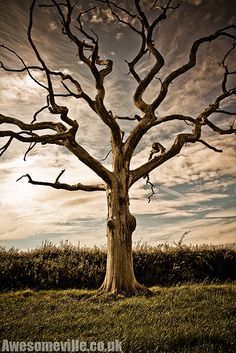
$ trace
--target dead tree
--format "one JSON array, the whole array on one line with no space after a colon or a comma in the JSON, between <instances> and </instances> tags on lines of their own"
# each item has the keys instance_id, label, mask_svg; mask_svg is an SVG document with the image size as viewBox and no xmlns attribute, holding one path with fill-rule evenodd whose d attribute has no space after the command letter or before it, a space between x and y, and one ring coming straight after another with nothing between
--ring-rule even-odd
<instances>
[{"instance_id":1,"label":"dead tree","mask_svg":"<svg viewBox=\"0 0 236 353\"><path fill-rule=\"evenodd\" d=\"M26 72L34 80L46 90L47 104L35 113L31 123L27 123L15 117L11 117L0 114L0 126L12 126L12 129L0 129L0 138L8 138L0 150L1 155L5 152L14 140L29 144L26 154L30 152L36 144L50 144L62 146L74 155L100 177L101 183L94 185L84 185L80 183L73 185L59 182L63 171L60 173L54 183L34 180L29 174L24 175L30 184L50 186L56 189L92 191L106 191L108 213L107 220L107 260L106 275L101 289L109 292L124 293L137 293L146 289L136 281L133 268L132 251L132 234L136 227L136 221L130 210L129 191L132 185L142 178L149 177L149 173L180 153L185 144L200 143L216 152L223 152L201 138L202 127L207 127L215 133L222 135L235 134L236 130L233 122L227 130L215 124L210 119L213 113L230 114L234 113L225 111L221 107L222 101L236 94L236 87L229 87L232 82L232 77L236 72L228 67L227 60L235 48L236 39L235 32L236 26L233 24L197 40L193 43L187 60L185 64L171 72L162 79L159 92L151 103L147 103L144 98L144 94L165 64L165 60L158 48L158 40L153 40L157 29L166 18L171 11L175 10L178 6L173 5L172 0L168 0L164 6L157 6L157 0L148 8L141 4L141 0L133 0L133 12L113 1L107 0L97 0L97 5L107 7L118 22L126 26L140 38L140 46L137 53L131 61L127 62L130 74L136 82L136 89L133 95L133 103L140 112L139 115L123 117L115 116L106 107L104 101L106 89L105 84L106 77L112 72L113 66L112 60L100 57L99 50L99 39L95 32L84 29L82 17L91 10L81 11L76 17L79 36L75 34L75 28L71 21L78 10L77 4L69 0L62 2L51 0L38 6L51 8L59 16L63 35L67 37L77 49L79 58L90 71L94 78L96 89L95 97L89 96L82 87L81 83L70 74L51 70L49 66L43 59L35 43L32 33L34 9L38 0L33 0L30 8L28 30L28 41L38 61L38 65L27 65L22 57L11 48L1 44L2 49L12 53L21 61L21 67L17 68L8 67L6 63L1 62L1 69L10 72ZM225 55L221 63L222 71L222 92L197 116L185 116L180 113L164 116L158 115L158 109L167 96L169 88L172 82L196 66L198 49L205 43L214 41L221 37L232 41L232 47ZM57 104L58 98L72 97L79 103L82 99L87 105L102 121L109 129L111 137L112 171L109 170L82 147L76 136L78 129L78 122L71 117L67 106ZM131 171L130 163L136 148L144 135L151 129L170 121L180 121L189 125L189 132L177 134L171 146L167 149L158 141L153 142L150 154L147 158L147 162ZM138 71L137 66L147 53L155 62L146 75L142 78ZM119 119L133 121L134 126L126 140L119 124ZM56 94L53 82L54 77L59 78L64 88L64 94ZM39 114L47 108L54 117L49 121L39 121ZM44 73L47 84L36 81L33 74L37 71ZM150 17L150 10L155 16Z\"/></svg>"}]
</instances>

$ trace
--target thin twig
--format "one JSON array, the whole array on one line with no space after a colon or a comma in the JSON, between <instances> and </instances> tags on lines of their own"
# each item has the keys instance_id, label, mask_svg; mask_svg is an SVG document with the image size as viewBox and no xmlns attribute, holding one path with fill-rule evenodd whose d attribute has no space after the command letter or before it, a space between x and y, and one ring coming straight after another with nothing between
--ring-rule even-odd
<instances>
[{"instance_id":1,"label":"thin twig","mask_svg":"<svg viewBox=\"0 0 236 353\"><path fill-rule=\"evenodd\" d=\"M149 196L148 194L148 203L152 202L151 201L151 198L155 195L154 186L155 188L154 184L150 181L149 173L147 176L146 174L146 184L150 185L151 191L152 192Z\"/></svg>"},{"instance_id":2,"label":"thin twig","mask_svg":"<svg viewBox=\"0 0 236 353\"><path fill-rule=\"evenodd\" d=\"M24 155L24 156L23 160L26 161L26 158L29 152L35 147L37 143L33 143L31 142L28 149L27 150Z\"/></svg>"},{"instance_id":3,"label":"thin twig","mask_svg":"<svg viewBox=\"0 0 236 353\"><path fill-rule=\"evenodd\" d=\"M221 149L219 149L211 145L205 141L201 139L200 139L197 141L203 144L210 149L216 152L222 153L224 151Z\"/></svg>"},{"instance_id":4,"label":"thin twig","mask_svg":"<svg viewBox=\"0 0 236 353\"><path fill-rule=\"evenodd\" d=\"M108 157L112 151L112 148L102 160L101 158L101 161L105 161Z\"/></svg>"},{"instance_id":5,"label":"thin twig","mask_svg":"<svg viewBox=\"0 0 236 353\"><path fill-rule=\"evenodd\" d=\"M60 178L63 174L65 171L65 169L63 169L59 174L56 179L55 182L56 183L58 183Z\"/></svg>"}]
</instances>

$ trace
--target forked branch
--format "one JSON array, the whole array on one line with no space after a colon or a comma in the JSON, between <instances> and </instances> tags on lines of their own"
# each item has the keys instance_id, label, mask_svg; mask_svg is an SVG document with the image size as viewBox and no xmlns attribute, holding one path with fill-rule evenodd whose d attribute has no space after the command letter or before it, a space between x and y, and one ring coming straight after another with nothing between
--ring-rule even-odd
<instances>
[{"instance_id":1,"label":"forked branch","mask_svg":"<svg viewBox=\"0 0 236 353\"><path fill-rule=\"evenodd\" d=\"M218 37L223 36L233 39L233 47L228 51L223 60L224 67L226 67L226 60L235 48L235 36L229 30L235 30L236 26L235 25L231 25L216 32L212 35L198 39L193 44L191 49L188 63L182 66L167 76L165 80L161 82L161 89L158 96L149 107L150 111L146 111L145 114L139 123L132 131L125 144L125 150L126 158L130 160L136 147L146 132L152 128L164 122L167 122L173 120L181 120L194 125L197 121L192 117L186 117L182 115L175 114L161 118L158 118L154 113L156 109L166 97L170 83L175 79L188 71L196 65L196 59L199 48L203 43L212 41L217 39ZM230 72L227 68L227 73L224 74L223 81L223 93L216 98L214 102L207 107L197 118L203 125L207 125L216 132L222 134L228 134L236 132L232 127L226 130L215 125L207 119L208 117L219 110L222 102L236 93L236 87L230 88L226 87L228 76L235 74L235 70ZM149 26L147 22L145 26ZM146 21L143 16L143 21Z\"/></svg>"},{"instance_id":2,"label":"forked branch","mask_svg":"<svg viewBox=\"0 0 236 353\"><path fill-rule=\"evenodd\" d=\"M10 117L0 114L0 124L9 124L22 130L18 132L11 130L4 130L0 131L0 137L9 137L9 139L5 145L0 148L1 155L5 152L10 145L14 139L23 142L35 144L35 143L48 144L62 145L70 151L82 162L95 172L104 181L109 184L111 183L111 179L109 170L104 167L101 163L94 158L81 146L75 141L75 131L73 127L67 129L65 125L60 122L56 123L52 122L39 122L31 124L24 123L24 122L18 119ZM40 135L37 133L49 130L47 129L56 131L58 133L52 134L42 134ZM30 146L26 153L26 154L32 149Z\"/></svg>"},{"instance_id":3,"label":"forked branch","mask_svg":"<svg viewBox=\"0 0 236 353\"><path fill-rule=\"evenodd\" d=\"M121 136L121 132L119 126L113 117L109 113L104 104L105 92L104 81L107 75L108 75L112 72L113 64L112 60L106 59L100 59L99 52L98 37L94 38L87 32L86 32L81 23L81 17L83 14L81 12L77 18L79 26L76 28L85 36L86 40L81 40L73 33L71 24L72 20L72 15L75 7L71 5L71 1L69 0L66 1L66 14L61 8L59 4L54 0L51 1L55 6L58 12L63 28L63 32L76 46L78 50L78 55L80 60L88 67L92 74L95 80L96 87L97 93L95 97L94 104L94 110L105 124L109 127L112 135L117 144L122 144ZM87 50L91 53L90 57L85 55L85 50ZM97 66L103 67L99 70ZM88 39L91 43L86 42Z\"/></svg>"}]
</instances>

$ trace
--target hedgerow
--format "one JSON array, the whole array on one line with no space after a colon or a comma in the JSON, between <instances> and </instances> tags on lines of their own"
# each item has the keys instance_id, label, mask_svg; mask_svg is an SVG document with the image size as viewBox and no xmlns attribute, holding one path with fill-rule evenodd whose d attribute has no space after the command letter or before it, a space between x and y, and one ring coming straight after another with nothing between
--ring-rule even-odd
<instances>
[{"instance_id":1,"label":"hedgerow","mask_svg":"<svg viewBox=\"0 0 236 353\"><path fill-rule=\"evenodd\" d=\"M106 253L105 249L96 248L90 249L71 245L67 243L56 246L49 243L45 243L41 247L31 250L25 251L21 251L14 249L7 250L4 248L0 248L0 291L25 289L29 288L37 290L44 289L56 289L77 288L96 289L101 285L105 275L106 257ZM205 282L209 283L235 281L236 277L235 269L236 267L236 251L232 248L225 246L220 247L198 246L174 246L162 245L153 247L146 245L138 245L133 252L134 260L134 268L137 280L141 283L147 286L167 286L186 283L196 283Z\"/></svg>"}]
</instances>

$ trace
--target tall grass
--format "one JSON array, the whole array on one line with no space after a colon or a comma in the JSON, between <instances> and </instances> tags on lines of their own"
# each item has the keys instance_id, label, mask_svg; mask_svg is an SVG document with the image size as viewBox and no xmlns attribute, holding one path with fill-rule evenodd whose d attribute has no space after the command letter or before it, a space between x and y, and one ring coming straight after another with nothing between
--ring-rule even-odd
<instances>
[{"instance_id":1,"label":"tall grass","mask_svg":"<svg viewBox=\"0 0 236 353\"><path fill-rule=\"evenodd\" d=\"M89 249L71 245L67 243L56 246L50 243L45 243L41 247L27 251L19 251L15 249L8 250L0 248L0 291L24 289L29 288L38 290L41 289L55 289L78 288L93 289L98 288L101 284L105 274L106 256L106 250L98 248ZM134 251L134 267L136 276L139 282L147 286L154 286L158 285L167 286L185 283L214 282L221 282L234 281L236 277L234 269L236 268L236 251L230 247L189 246L174 246L162 245L153 247L145 245L137 245Z\"/></svg>"}]
</instances>

